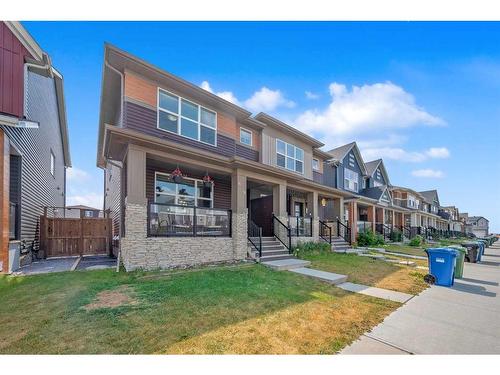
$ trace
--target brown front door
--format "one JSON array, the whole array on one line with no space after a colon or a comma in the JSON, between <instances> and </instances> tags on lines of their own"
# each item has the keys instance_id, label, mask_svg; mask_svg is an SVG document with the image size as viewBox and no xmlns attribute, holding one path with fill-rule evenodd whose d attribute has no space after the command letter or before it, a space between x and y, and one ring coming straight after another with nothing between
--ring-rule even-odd
<instances>
[{"instance_id":1,"label":"brown front door","mask_svg":"<svg viewBox=\"0 0 500 375\"><path fill-rule=\"evenodd\" d=\"M263 236L267 237L272 236L272 224L273 202L273 195L263 197L250 200L250 219L254 221L257 226L262 227Z\"/></svg>"}]
</instances>

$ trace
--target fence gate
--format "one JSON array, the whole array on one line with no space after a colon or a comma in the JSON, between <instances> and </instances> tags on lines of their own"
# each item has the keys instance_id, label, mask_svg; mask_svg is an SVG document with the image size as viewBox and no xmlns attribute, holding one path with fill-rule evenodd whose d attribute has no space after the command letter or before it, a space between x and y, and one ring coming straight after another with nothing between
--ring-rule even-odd
<instances>
[{"instance_id":1,"label":"fence gate","mask_svg":"<svg viewBox=\"0 0 500 375\"><path fill-rule=\"evenodd\" d=\"M56 218L40 216L40 249L46 257L109 254L112 238L111 229L111 219L107 218Z\"/></svg>"}]
</instances>

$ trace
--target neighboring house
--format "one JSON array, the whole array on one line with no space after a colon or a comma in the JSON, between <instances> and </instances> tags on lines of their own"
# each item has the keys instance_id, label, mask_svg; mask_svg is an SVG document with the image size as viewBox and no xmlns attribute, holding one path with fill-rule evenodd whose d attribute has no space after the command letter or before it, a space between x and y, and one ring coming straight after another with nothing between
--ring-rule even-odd
<instances>
[{"instance_id":1,"label":"neighboring house","mask_svg":"<svg viewBox=\"0 0 500 375\"><path fill-rule=\"evenodd\" d=\"M463 222L460 218L460 214L458 208L454 206L444 206L440 208L438 214L444 219L448 220L448 230L455 232L465 233L465 226Z\"/></svg>"},{"instance_id":2,"label":"neighboring house","mask_svg":"<svg viewBox=\"0 0 500 375\"><path fill-rule=\"evenodd\" d=\"M438 194L437 190L432 190L419 192L423 199L421 207L420 222L420 226L424 228L429 228L436 229L440 231L445 231L449 230L448 219L442 217L439 213L440 203Z\"/></svg>"},{"instance_id":3,"label":"neighboring house","mask_svg":"<svg viewBox=\"0 0 500 375\"><path fill-rule=\"evenodd\" d=\"M65 217L68 218L99 218L101 210L91 207L83 205L74 205L72 206L66 206L65 213Z\"/></svg>"},{"instance_id":4,"label":"neighboring house","mask_svg":"<svg viewBox=\"0 0 500 375\"><path fill-rule=\"evenodd\" d=\"M127 270L139 268L152 269L245 259L247 255L249 232L259 226L264 236L271 236L274 228L283 233L282 223L290 227L293 240L319 240L320 221L333 221L343 214L344 198L352 196L351 192L333 187L329 182L334 176L325 177L324 161L332 157L319 149L323 143L264 113L252 117L250 112L217 96L110 45L105 45L98 144L97 165L105 171L104 210L109 211L122 260Z\"/></svg>"},{"instance_id":5,"label":"neighboring house","mask_svg":"<svg viewBox=\"0 0 500 375\"><path fill-rule=\"evenodd\" d=\"M19 22L0 22L0 175L3 180L0 190L0 271L9 272L9 246L13 248L21 246L23 250L36 246L39 221L44 206L64 206L66 187L66 168L71 166L68 140L62 75L52 66L50 58L40 47Z\"/></svg>"},{"instance_id":6,"label":"neighboring house","mask_svg":"<svg viewBox=\"0 0 500 375\"><path fill-rule=\"evenodd\" d=\"M473 234L477 237L484 237L489 235L489 221L485 218L481 216L469 216L467 215L465 227L466 234Z\"/></svg>"}]
</instances>

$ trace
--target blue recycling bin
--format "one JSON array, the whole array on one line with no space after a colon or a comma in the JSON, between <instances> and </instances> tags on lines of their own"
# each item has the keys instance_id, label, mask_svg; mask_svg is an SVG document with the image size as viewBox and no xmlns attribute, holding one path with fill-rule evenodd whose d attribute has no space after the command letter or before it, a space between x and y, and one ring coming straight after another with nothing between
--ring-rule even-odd
<instances>
[{"instance_id":1,"label":"blue recycling bin","mask_svg":"<svg viewBox=\"0 0 500 375\"><path fill-rule=\"evenodd\" d=\"M448 248L430 248L425 250L428 256L429 270L430 274L426 276L426 281L438 285L451 287L454 283L454 277L457 254L456 250Z\"/></svg>"},{"instance_id":2,"label":"blue recycling bin","mask_svg":"<svg viewBox=\"0 0 500 375\"><path fill-rule=\"evenodd\" d=\"M482 255L484 254L485 246L485 242L483 240L479 240L475 242L477 242L479 246L479 248L477 256L477 260L478 262L481 261Z\"/></svg>"}]
</instances>

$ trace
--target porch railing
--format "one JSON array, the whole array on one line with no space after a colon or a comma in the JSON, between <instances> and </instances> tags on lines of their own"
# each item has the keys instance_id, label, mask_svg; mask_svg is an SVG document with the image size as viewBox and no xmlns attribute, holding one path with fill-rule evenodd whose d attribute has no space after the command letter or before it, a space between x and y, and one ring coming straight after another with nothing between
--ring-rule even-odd
<instances>
[{"instance_id":1,"label":"porch railing","mask_svg":"<svg viewBox=\"0 0 500 375\"><path fill-rule=\"evenodd\" d=\"M385 240L387 240L391 238L392 230L392 225L385 224L381 223L376 223L376 232L384 237Z\"/></svg>"},{"instance_id":2,"label":"porch railing","mask_svg":"<svg viewBox=\"0 0 500 375\"><path fill-rule=\"evenodd\" d=\"M357 224L358 233L370 231L373 231L372 224L372 222L368 221L358 221Z\"/></svg>"},{"instance_id":3,"label":"porch railing","mask_svg":"<svg viewBox=\"0 0 500 375\"><path fill-rule=\"evenodd\" d=\"M322 239L331 244L332 242L332 227L323 221L319 220L319 235Z\"/></svg>"},{"instance_id":4,"label":"porch railing","mask_svg":"<svg viewBox=\"0 0 500 375\"><path fill-rule=\"evenodd\" d=\"M207 208L169 204L151 203L148 204L147 233L148 237L232 237L232 211L223 209Z\"/></svg>"},{"instance_id":5,"label":"porch railing","mask_svg":"<svg viewBox=\"0 0 500 375\"><path fill-rule=\"evenodd\" d=\"M287 249L290 253L292 252L291 237L291 232L290 228L286 225L278 218L273 214L272 219L273 224L272 226L273 232L273 236L277 238Z\"/></svg>"},{"instance_id":6,"label":"porch railing","mask_svg":"<svg viewBox=\"0 0 500 375\"><path fill-rule=\"evenodd\" d=\"M312 237L312 218L310 217L288 216L288 225L290 229L291 236L296 237Z\"/></svg>"},{"instance_id":7,"label":"porch railing","mask_svg":"<svg viewBox=\"0 0 500 375\"><path fill-rule=\"evenodd\" d=\"M351 230L349 226L341 222L340 219L337 219L337 234L338 236L343 238L344 240L350 244L351 244Z\"/></svg>"},{"instance_id":8,"label":"porch railing","mask_svg":"<svg viewBox=\"0 0 500 375\"><path fill-rule=\"evenodd\" d=\"M248 240L255 249L259 254L259 257L262 257L262 227L259 227L253 220L249 220L248 225Z\"/></svg>"}]
</instances>

